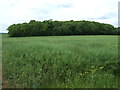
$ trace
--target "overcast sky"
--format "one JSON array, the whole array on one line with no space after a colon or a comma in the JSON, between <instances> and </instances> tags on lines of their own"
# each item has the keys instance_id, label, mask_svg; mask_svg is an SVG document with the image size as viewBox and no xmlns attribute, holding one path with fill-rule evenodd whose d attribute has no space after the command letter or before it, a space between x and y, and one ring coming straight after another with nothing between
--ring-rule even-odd
<instances>
[{"instance_id":1,"label":"overcast sky","mask_svg":"<svg viewBox=\"0 0 120 90\"><path fill-rule=\"evenodd\" d=\"M4 32L8 31L6 30L9 25L26 22L30 22L28 21L33 20L41 21L50 19L57 20L87 20L94 21L111 24L115 26L118 26L118 1L120 0L0 0L0 32Z\"/></svg>"}]
</instances>

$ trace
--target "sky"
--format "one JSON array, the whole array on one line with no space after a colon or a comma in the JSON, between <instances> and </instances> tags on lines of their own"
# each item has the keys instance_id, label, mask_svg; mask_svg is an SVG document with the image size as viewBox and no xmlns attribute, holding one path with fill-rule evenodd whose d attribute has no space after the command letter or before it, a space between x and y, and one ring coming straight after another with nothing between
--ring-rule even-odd
<instances>
[{"instance_id":1,"label":"sky","mask_svg":"<svg viewBox=\"0 0 120 90\"><path fill-rule=\"evenodd\" d=\"M62 21L71 20L85 20L94 21L98 22L111 24L115 26L116 28L118 25L118 4L119 0L0 0L0 13L1 11L0 18L0 34L1 32L3 33L8 32L7 29L10 25L15 24L26 22L30 22L28 21L33 20L39 21L48 20L50 19Z\"/></svg>"}]
</instances>

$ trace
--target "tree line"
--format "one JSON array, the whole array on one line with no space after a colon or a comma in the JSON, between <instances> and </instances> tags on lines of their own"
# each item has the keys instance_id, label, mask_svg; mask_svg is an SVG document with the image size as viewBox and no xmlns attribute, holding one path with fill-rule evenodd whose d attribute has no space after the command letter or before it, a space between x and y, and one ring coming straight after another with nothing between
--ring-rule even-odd
<instances>
[{"instance_id":1,"label":"tree line","mask_svg":"<svg viewBox=\"0 0 120 90\"><path fill-rule=\"evenodd\" d=\"M22 23L10 25L7 29L9 34L9 36L13 37L17 37L32 36L56 36L73 35L117 35L119 30L112 25L103 23L101 23L93 21L84 21L86 20L78 21L72 21L74 20L66 21L53 21L51 18L50 20L38 21L32 20L28 23Z\"/></svg>"}]
</instances>

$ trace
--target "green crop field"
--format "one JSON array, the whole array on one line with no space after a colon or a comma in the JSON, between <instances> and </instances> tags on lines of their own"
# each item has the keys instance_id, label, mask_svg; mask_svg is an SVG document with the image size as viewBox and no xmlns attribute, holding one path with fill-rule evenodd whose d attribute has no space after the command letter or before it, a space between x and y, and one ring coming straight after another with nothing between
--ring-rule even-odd
<instances>
[{"instance_id":1,"label":"green crop field","mask_svg":"<svg viewBox=\"0 0 120 90\"><path fill-rule=\"evenodd\" d=\"M118 88L118 72L119 68L118 63L120 63L118 60L118 36L107 35L87 36L54 36L32 37L15 37L13 38L6 35L3 35L2 43L3 45L2 49L3 67L3 84L5 84L5 87L14 87L19 88L23 87L28 88Z\"/></svg>"}]
</instances>

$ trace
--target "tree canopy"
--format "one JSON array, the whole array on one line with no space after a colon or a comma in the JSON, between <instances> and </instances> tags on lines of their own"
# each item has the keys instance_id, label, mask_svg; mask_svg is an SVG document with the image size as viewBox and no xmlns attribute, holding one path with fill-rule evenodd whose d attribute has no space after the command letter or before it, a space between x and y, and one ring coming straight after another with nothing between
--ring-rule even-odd
<instances>
[{"instance_id":1,"label":"tree canopy","mask_svg":"<svg viewBox=\"0 0 120 90\"><path fill-rule=\"evenodd\" d=\"M9 26L7 29L9 32L8 32L11 37L16 37L33 36L55 36L72 35L113 35L118 34L118 29L116 29L113 25L102 23L97 22L93 21L84 21L86 20L78 21L72 21L74 20L66 21L53 21L51 18L50 20L38 21L32 20L28 23L14 24Z\"/></svg>"}]
</instances>

